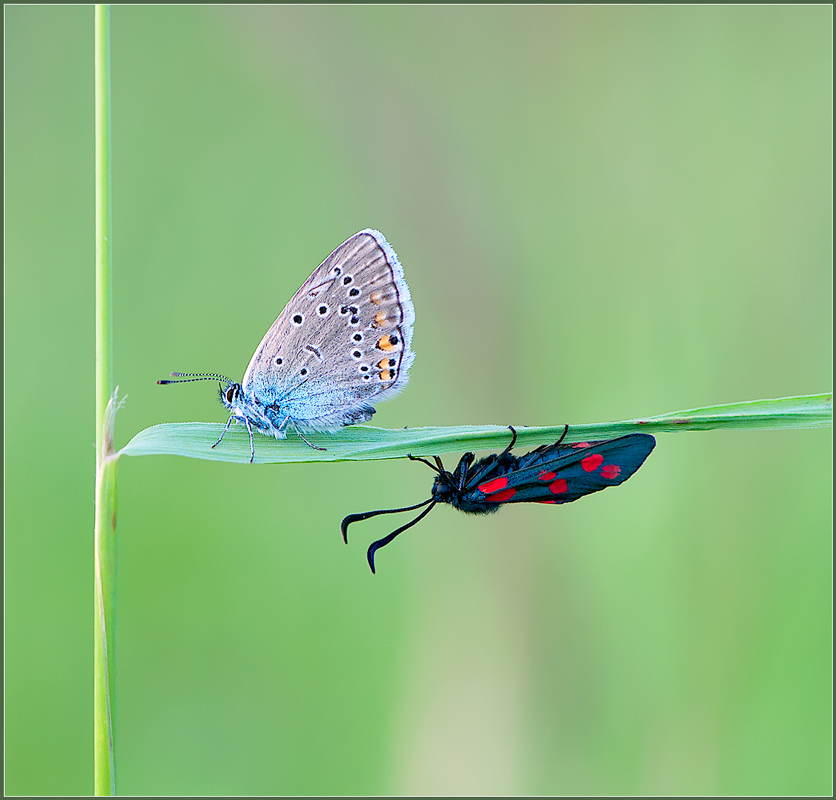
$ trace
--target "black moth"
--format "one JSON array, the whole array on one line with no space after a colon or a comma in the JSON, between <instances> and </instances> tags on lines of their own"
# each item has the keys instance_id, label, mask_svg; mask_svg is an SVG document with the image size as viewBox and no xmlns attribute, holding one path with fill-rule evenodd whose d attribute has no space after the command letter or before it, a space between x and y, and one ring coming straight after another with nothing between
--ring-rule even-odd
<instances>
[{"instance_id":1,"label":"black moth","mask_svg":"<svg viewBox=\"0 0 836 800\"><path fill-rule=\"evenodd\" d=\"M435 456L435 466L425 459L408 455L411 460L423 462L437 473L429 499L414 506L373 511L345 516L341 524L342 535L347 544L347 525L379 515L414 510L428 505L416 518L368 547L367 558L373 574L375 552L421 520L438 503L447 503L464 512L477 514L492 513L506 503L533 502L552 504L568 503L587 495L624 482L638 470L655 446L655 438L648 434L632 434L608 440L561 445L568 431L568 424L557 443L542 446L520 457L510 455L518 436L511 425L512 441L504 451L475 461L474 453L464 453L453 472L446 471L440 458Z\"/></svg>"}]
</instances>

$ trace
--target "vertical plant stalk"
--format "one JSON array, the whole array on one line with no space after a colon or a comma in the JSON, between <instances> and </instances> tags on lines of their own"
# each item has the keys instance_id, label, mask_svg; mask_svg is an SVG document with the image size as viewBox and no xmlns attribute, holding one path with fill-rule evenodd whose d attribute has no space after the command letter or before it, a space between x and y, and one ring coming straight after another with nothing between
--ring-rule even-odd
<instances>
[{"instance_id":1,"label":"vertical plant stalk","mask_svg":"<svg viewBox=\"0 0 836 800\"><path fill-rule=\"evenodd\" d=\"M117 403L113 391L112 300L111 147L110 72L110 7L96 4L94 14L95 87L96 321L96 447L95 528L94 743L94 790L97 797L116 794L114 739L116 573L116 459L113 446L113 426Z\"/></svg>"}]
</instances>

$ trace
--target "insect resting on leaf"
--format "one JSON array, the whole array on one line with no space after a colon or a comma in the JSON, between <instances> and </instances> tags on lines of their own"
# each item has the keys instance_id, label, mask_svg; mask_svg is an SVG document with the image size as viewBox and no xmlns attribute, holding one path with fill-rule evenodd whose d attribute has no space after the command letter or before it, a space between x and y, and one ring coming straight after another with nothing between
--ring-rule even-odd
<instances>
[{"instance_id":1,"label":"insect resting on leaf","mask_svg":"<svg viewBox=\"0 0 836 800\"><path fill-rule=\"evenodd\" d=\"M406 385L414 354L411 345L415 313L402 267L393 249L379 231L366 228L342 243L305 281L264 336L239 383L217 373L170 373L179 380L159 380L160 385L218 379L220 400L230 413L226 426L212 448L218 446L233 422L245 425L249 438L252 464L256 458L253 431L282 440L291 429L309 446L320 451L327 449L310 443L304 433L336 431L345 426L368 421L375 412L374 405L398 393Z\"/></svg>"},{"instance_id":2,"label":"insect resting on leaf","mask_svg":"<svg viewBox=\"0 0 836 800\"><path fill-rule=\"evenodd\" d=\"M437 473L430 498L423 502L409 507L379 510L349 515L342 520L341 529L344 541L348 544L347 529L350 524L379 515L413 510L427 506L417 517L383 538L372 543L368 549L367 558L373 574L375 570L374 556L377 550L386 545L426 516L437 503L447 503L466 513L482 514L495 512L500 506L508 503L535 502L550 504L568 503L587 495L624 482L638 470L655 446L655 438L648 434L631 434L609 440L562 444L568 430L568 424L558 441L550 445L544 445L520 457L510 455L518 435L511 425L512 440L503 452L477 460L472 452L464 453L453 472L446 471L439 456L434 456L435 466L423 458L408 455L409 460L420 461Z\"/></svg>"}]
</instances>

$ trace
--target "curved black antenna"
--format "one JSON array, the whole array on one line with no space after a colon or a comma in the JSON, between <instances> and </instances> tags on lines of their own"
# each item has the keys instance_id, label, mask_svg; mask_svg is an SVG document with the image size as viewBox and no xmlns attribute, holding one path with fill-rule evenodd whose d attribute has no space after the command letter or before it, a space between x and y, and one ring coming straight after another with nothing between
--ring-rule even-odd
<instances>
[{"instance_id":1,"label":"curved black antenna","mask_svg":"<svg viewBox=\"0 0 836 800\"><path fill-rule=\"evenodd\" d=\"M186 382L193 382L203 380L208 380L217 379L225 381L229 385L236 383L223 375L211 373L189 373L173 372L169 374L173 377L184 377L188 379L184 380L158 380L156 384L162 385Z\"/></svg>"},{"instance_id":2,"label":"curved black antenna","mask_svg":"<svg viewBox=\"0 0 836 800\"><path fill-rule=\"evenodd\" d=\"M341 531L345 543L348 544L347 533L347 527L354 522L364 520L378 515L403 512L417 509L431 502L432 497L424 502L408 507L384 510L379 510L349 515L344 518L341 523Z\"/></svg>"},{"instance_id":3,"label":"curved black antenna","mask_svg":"<svg viewBox=\"0 0 836 800\"><path fill-rule=\"evenodd\" d=\"M560 437L557 441L554 446L557 446L561 444L561 443L565 438L568 432L569 428L568 424L565 424L564 430Z\"/></svg>"},{"instance_id":4,"label":"curved black antenna","mask_svg":"<svg viewBox=\"0 0 836 800\"><path fill-rule=\"evenodd\" d=\"M367 557L372 573L375 574L374 555L377 550L393 541L398 535L416 524L428 514L438 502L433 500L430 505L415 518L410 522L394 531L387 536L375 542L368 548Z\"/></svg>"}]
</instances>

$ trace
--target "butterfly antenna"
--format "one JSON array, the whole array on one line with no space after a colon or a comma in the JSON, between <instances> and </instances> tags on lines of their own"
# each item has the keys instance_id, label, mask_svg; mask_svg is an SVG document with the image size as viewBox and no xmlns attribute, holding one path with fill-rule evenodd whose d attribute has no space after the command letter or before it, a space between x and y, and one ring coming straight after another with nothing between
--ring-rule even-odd
<instances>
[{"instance_id":1,"label":"butterfly antenna","mask_svg":"<svg viewBox=\"0 0 836 800\"><path fill-rule=\"evenodd\" d=\"M385 514L397 513L414 510L430 503L433 499L431 498L416 505L408 507L384 510L379 510L349 515L344 518L341 524L342 535L345 543L348 544L347 533L347 528L351 523L365 520L378 515Z\"/></svg>"},{"instance_id":2,"label":"butterfly antenna","mask_svg":"<svg viewBox=\"0 0 836 800\"><path fill-rule=\"evenodd\" d=\"M372 573L375 573L374 555L377 550L393 541L398 535L415 525L429 513L438 501L432 501L430 505L415 518L410 522L394 531L387 536L375 542L368 548L367 557Z\"/></svg>"},{"instance_id":3,"label":"butterfly antenna","mask_svg":"<svg viewBox=\"0 0 836 800\"><path fill-rule=\"evenodd\" d=\"M192 382L204 380L212 380L216 379L225 381L227 385L231 385L235 382L222 375L211 373L187 373L173 372L169 374L173 377L186 378L185 380L161 380L157 381L157 385L162 385L186 382Z\"/></svg>"}]
</instances>

